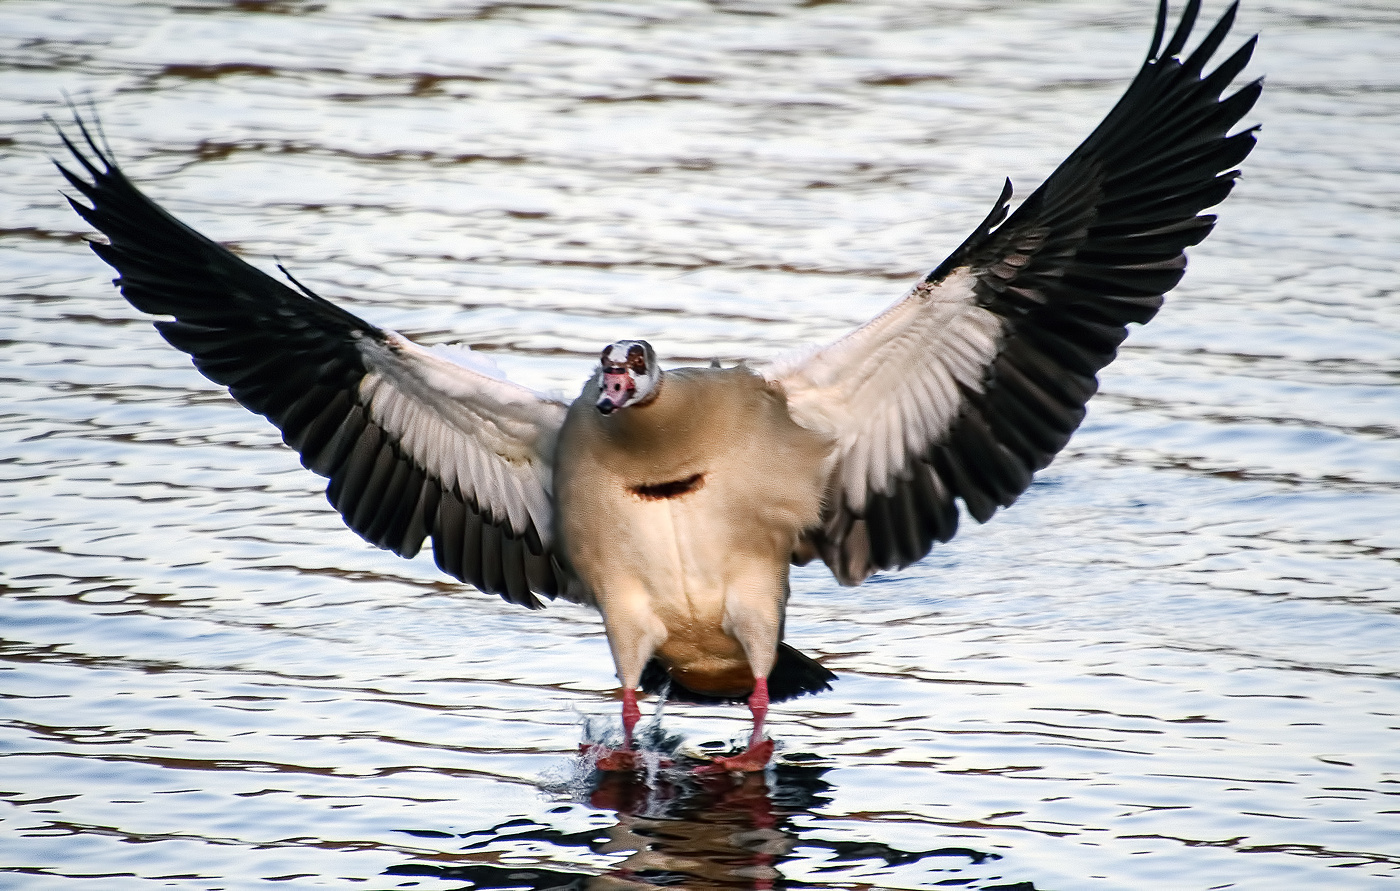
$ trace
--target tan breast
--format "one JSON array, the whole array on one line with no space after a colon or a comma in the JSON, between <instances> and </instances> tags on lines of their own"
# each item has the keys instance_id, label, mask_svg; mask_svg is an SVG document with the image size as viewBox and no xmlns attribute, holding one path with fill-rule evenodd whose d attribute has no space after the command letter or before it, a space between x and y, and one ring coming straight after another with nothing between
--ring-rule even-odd
<instances>
[{"instance_id":1,"label":"tan breast","mask_svg":"<svg viewBox=\"0 0 1400 891\"><path fill-rule=\"evenodd\" d=\"M684 368L667 372L653 401L605 416L596 411L597 384L590 384L572 406L559 436L555 480L557 534L578 575L595 590L620 573L642 573L654 587L678 571L697 576L673 580L677 584L710 582L698 576L721 574L728 554L783 567L773 584L783 584L788 558L800 532L818 522L831 443L790 420L782 394L769 388L763 379L741 367L725 369ZM664 517L685 540L663 553L651 528Z\"/></svg>"}]
</instances>

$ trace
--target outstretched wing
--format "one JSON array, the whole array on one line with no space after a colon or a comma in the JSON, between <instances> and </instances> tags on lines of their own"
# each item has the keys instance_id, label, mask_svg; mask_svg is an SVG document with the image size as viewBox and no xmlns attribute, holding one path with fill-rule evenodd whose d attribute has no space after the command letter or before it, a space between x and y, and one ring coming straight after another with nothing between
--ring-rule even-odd
<instances>
[{"instance_id":1,"label":"outstretched wing","mask_svg":"<svg viewBox=\"0 0 1400 891\"><path fill-rule=\"evenodd\" d=\"M93 161L60 131L60 137L91 181L57 165L69 182L91 202L91 208L69 198L74 209L109 240L90 247L118 272L122 295L140 311L174 318L153 323L167 341L189 354L203 375L227 388L236 401L273 422L307 468L329 479L327 497L354 531L378 546L411 558L430 534L437 565L455 577L523 606L541 606L535 595L581 597L551 550L551 482L555 440L567 407L455 360L450 349L425 349L391 331L378 328L298 285L298 292L249 265L223 247L182 224L139 191L96 144L82 120L74 118Z\"/></svg>"},{"instance_id":2,"label":"outstretched wing","mask_svg":"<svg viewBox=\"0 0 1400 891\"><path fill-rule=\"evenodd\" d=\"M1223 91L1247 64L1256 42L1252 38L1207 76L1201 73L1234 22L1233 4L1187 60L1178 59L1199 11L1199 0L1191 0L1165 49L1166 2L1162 0L1151 52L1123 97L1087 140L1008 218L1009 180L991 214L954 253L885 313L832 345L760 369L785 394L797 422L833 436L838 446L822 525L808 534L801 557L820 556L843 584L857 584L879 569L909 565L955 534L959 515L956 498L979 523L1013 502L1072 436L1097 385L1096 372L1112 360L1130 322L1149 321L1186 269L1183 249L1206 238L1216 218L1199 212L1222 201L1234 186L1238 165L1254 147L1256 127L1228 135L1262 92L1257 80L1222 100Z\"/></svg>"}]
</instances>

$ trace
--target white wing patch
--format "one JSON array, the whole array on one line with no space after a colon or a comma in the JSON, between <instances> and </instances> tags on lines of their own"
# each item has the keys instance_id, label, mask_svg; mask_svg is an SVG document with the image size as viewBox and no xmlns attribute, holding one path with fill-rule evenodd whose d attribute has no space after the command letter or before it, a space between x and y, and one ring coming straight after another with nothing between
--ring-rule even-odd
<instances>
[{"instance_id":1,"label":"white wing patch","mask_svg":"<svg viewBox=\"0 0 1400 891\"><path fill-rule=\"evenodd\" d=\"M506 380L494 363L459 347L426 349L393 332L387 332L387 344L365 337L359 344L368 371L359 386L359 398L372 420L398 441L401 449L450 491L454 486L499 521L507 518L514 533L523 535L531 522L547 547L551 536L551 496L555 443L567 406Z\"/></svg>"},{"instance_id":2,"label":"white wing patch","mask_svg":"<svg viewBox=\"0 0 1400 891\"><path fill-rule=\"evenodd\" d=\"M832 436L837 443L833 473L847 504L858 512L864 508L868 492L888 493L895 479L908 476L908 463L946 435L957 418L965 389L981 393L986 371L999 352L1004 331L1004 320L974 303L974 276L964 267L933 286L920 282L909 294L867 324L825 348L779 359L757 370L786 393L791 416L801 425Z\"/></svg>"}]
</instances>

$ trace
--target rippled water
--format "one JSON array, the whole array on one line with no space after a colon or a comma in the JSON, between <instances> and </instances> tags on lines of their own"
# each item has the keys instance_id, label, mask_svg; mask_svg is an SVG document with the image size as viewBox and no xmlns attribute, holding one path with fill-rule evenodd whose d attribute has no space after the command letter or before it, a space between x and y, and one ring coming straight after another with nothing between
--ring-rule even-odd
<instances>
[{"instance_id":1,"label":"rippled water","mask_svg":"<svg viewBox=\"0 0 1400 891\"><path fill-rule=\"evenodd\" d=\"M1400 11L1390 2L1246 2L1237 35L1265 34L1251 71L1268 74L1261 143L1182 285L1107 371L1083 430L1015 507L904 572L842 590L819 567L796 573L789 638L842 676L832 693L775 707L770 728L786 750L815 760L745 780L591 778L573 762L585 720L615 721L611 665L597 616L567 604L534 615L447 581L426 558L402 562L348 533L274 431L204 380L113 292L47 162L58 143L40 117L61 112L60 91L95 100L123 165L160 202L270 270L278 257L301 279L372 320L428 342L469 341L532 386L575 391L604 342L645 336L672 362L765 355L833 336L874 313L950 250L990 206L1005 174L1027 195L1116 99L1149 42L1150 2L773 2L527 3L246 0L166 4L15 0L0 5L0 321L0 888L475 887L1391 888L1400 876L1400 167ZM672 706L661 729L693 743L743 733L744 709Z\"/></svg>"}]
</instances>

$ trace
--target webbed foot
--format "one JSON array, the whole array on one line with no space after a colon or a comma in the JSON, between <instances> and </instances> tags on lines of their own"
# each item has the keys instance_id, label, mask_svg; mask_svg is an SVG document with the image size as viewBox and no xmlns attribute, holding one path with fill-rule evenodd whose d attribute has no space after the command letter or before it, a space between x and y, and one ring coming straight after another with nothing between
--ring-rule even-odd
<instances>
[{"instance_id":1,"label":"webbed foot","mask_svg":"<svg viewBox=\"0 0 1400 891\"><path fill-rule=\"evenodd\" d=\"M696 774L750 773L763 771L772 758L775 747L773 740L769 739L752 745L743 752L732 756L715 756L710 763L696 769Z\"/></svg>"}]
</instances>

